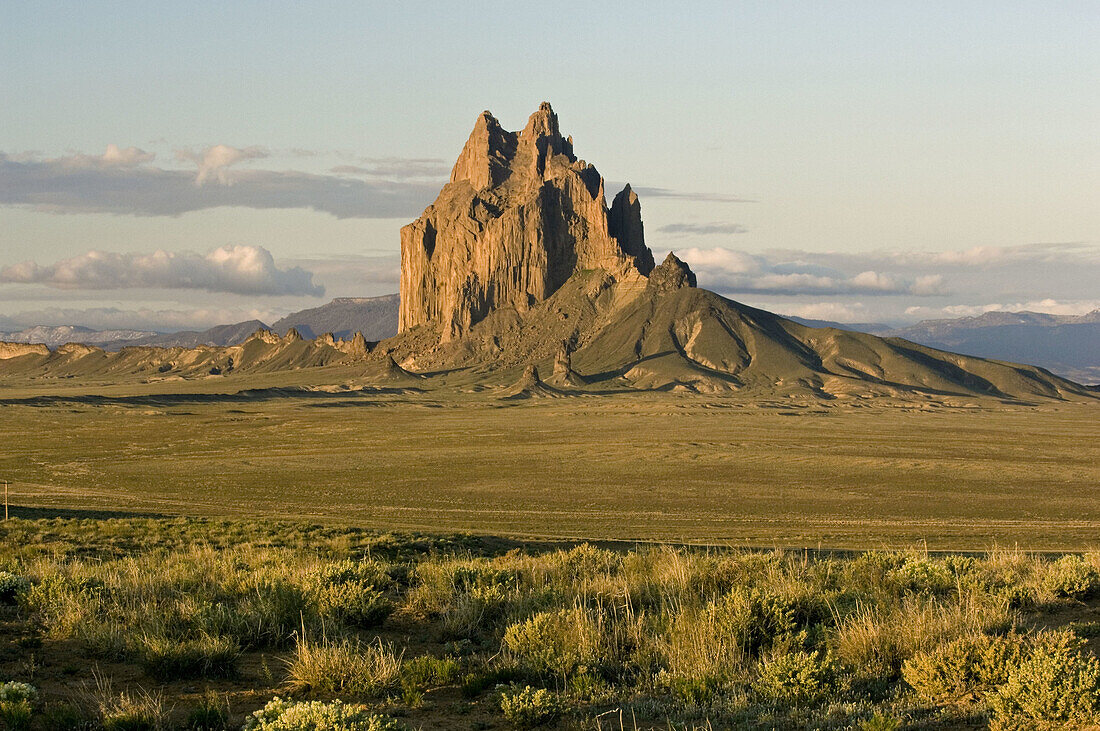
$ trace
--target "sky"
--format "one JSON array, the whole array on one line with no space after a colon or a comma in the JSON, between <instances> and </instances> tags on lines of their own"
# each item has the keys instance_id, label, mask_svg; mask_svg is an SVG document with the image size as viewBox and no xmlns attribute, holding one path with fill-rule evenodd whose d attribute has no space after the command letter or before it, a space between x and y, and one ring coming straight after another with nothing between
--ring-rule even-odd
<instances>
[{"instance_id":1,"label":"sky","mask_svg":"<svg viewBox=\"0 0 1100 731\"><path fill-rule=\"evenodd\" d=\"M1002 309L1080 314L1100 307L1100 5L1094 0L869 2L507 3L0 2L0 330L43 324L169 330L280 316L339 297L397 292L399 230L435 198L480 111L490 109L508 129L520 129L542 100L551 101L580 158L593 162L612 187L629 181L640 194L648 244L659 258L672 249L695 268L701 285L748 304L802 317L895 324Z\"/></svg>"}]
</instances>

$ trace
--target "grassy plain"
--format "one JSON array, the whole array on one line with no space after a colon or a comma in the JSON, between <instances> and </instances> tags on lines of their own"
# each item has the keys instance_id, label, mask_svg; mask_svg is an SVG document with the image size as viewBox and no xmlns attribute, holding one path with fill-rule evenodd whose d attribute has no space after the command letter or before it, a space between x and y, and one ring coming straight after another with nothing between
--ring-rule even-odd
<instances>
[{"instance_id":1,"label":"grassy plain","mask_svg":"<svg viewBox=\"0 0 1100 731\"><path fill-rule=\"evenodd\" d=\"M1100 639L1100 554L1047 557L1003 550L976 556L933 556L920 549L843 556L651 546L613 552L587 544L553 549L463 536L435 537L262 520L13 520L0 524L0 727L8 731L220 731L227 729L298 731L410 731L414 729L788 729L1091 729L1100 711L1100 666L1093 654ZM265 724L247 720L265 707Z\"/></svg>"},{"instance_id":2,"label":"grassy plain","mask_svg":"<svg viewBox=\"0 0 1100 731\"><path fill-rule=\"evenodd\" d=\"M535 538L708 543L771 547L869 548L925 542L930 548L979 550L1018 544L1028 550L1084 550L1100 543L1100 410L1096 404L1006 405L992 400L968 407L895 403L754 401L668 393L623 394L509 401L453 385L429 389L285 390L313 376L304 373L130 386L63 382L0 389L0 476L11 481L11 498L18 515L79 515L81 510L133 514L291 518L386 529L481 533Z\"/></svg>"}]
</instances>

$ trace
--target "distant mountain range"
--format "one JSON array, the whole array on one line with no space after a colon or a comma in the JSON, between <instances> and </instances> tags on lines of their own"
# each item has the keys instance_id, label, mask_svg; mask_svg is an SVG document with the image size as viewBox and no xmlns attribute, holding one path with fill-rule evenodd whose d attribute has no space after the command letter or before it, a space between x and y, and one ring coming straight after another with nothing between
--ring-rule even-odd
<instances>
[{"instance_id":1,"label":"distant mountain range","mask_svg":"<svg viewBox=\"0 0 1100 731\"><path fill-rule=\"evenodd\" d=\"M875 334L900 337L933 347L987 358L1034 364L1081 383L1100 383L1100 309L1081 316L1063 316L1029 312L989 312L980 316L945 320L927 320L908 327Z\"/></svg>"},{"instance_id":2,"label":"distant mountain range","mask_svg":"<svg viewBox=\"0 0 1100 731\"><path fill-rule=\"evenodd\" d=\"M98 330L77 326L37 326L14 332L0 332L0 342L43 344L52 349L69 342L98 346L110 352L130 346L184 347L191 348L201 345L227 346L240 344L259 329L270 329L283 336L293 327L305 338L311 339L330 332L338 339L350 340L356 332L361 332L367 341L379 341L395 335L397 330L399 295L393 294L367 298L337 298L325 305L300 311L284 317L270 326L258 320L216 326L203 331L185 331L164 333L136 330Z\"/></svg>"},{"instance_id":3,"label":"distant mountain range","mask_svg":"<svg viewBox=\"0 0 1100 731\"><path fill-rule=\"evenodd\" d=\"M156 336L155 332L125 329L111 330L95 330L85 327L68 325L56 326L39 326L27 327L18 331L0 332L0 342L43 344L52 349L66 343L75 342L104 347L116 342L129 341Z\"/></svg>"},{"instance_id":4,"label":"distant mountain range","mask_svg":"<svg viewBox=\"0 0 1100 731\"><path fill-rule=\"evenodd\" d=\"M927 320L899 329L880 323L847 323L792 317L792 321L811 327L828 327L889 337L899 337L927 346L987 358L1039 365L1057 374L1082 383L1100 384L1100 309L1082 316L1063 316L1029 312L991 312L975 317ZM338 298L327 304L288 315L270 327L258 320L214 327L204 331L186 331L167 334L136 330L97 330L76 326L37 326L14 332L0 332L0 342L41 343L53 348L67 342L78 342L113 350L132 345L152 345L164 347L226 346L240 344L259 328L270 329L283 336L292 327L307 339L331 332L336 338L348 340L357 332L362 332L367 341L379 341L397 334L399 296L394 294L368 298Z\"/></svg>"},{"instance_id":5,"label":"distant mountain range","mask_svg":"<svg viewBox=\"0 0 1100 731\"><path fill-rule=\"evenodd\" d=\"M361 332L367 341L378 341L397 335L399 295L393 294L376 297L364 298L343 297L334 299L328 304L294 313L275 322L272 329L281 335L291 328L296 328L303 337L312 338L331 332L337 339L349 339L357 332Z\"/></svg>"},{"instance_id":6,"label":"distant mountain range","mask_svg":"<svg viewBox=\"0 0 1100 731\"><path fill-rule=\"evenodd\" d=\"M911 326L898 328L872 323L849 324L797 318L790 319L814 327L834 327L838 329L865 332L886 337L898 337L935 348L992 359L1034 364L1076 381L1089 384L1100 383L1100 309L1078 316L1065 316L1031 312L990 312L974 317L926 320Z\"/></svg>"}]
</instances>

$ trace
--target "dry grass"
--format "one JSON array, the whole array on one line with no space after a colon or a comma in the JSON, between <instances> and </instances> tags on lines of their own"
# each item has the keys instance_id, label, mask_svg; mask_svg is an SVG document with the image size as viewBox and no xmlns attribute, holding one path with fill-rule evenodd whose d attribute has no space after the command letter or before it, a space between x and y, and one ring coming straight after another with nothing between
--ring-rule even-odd
<instances>
[{"instance_id":1,"label":"dry grass","mask_svg":"<svg viewBox=\"0 0 1100 731\"><path fill-rule=\"evenodd\" d=\"M769 546L881 547L926 542L932 548L984 550L995 544L1041 549L1089 549L1100 532L1100 506L1084 488L1100 483L1100 424L1095 407L1086 405L918 410L908 407L762 403L661 394L574 398L505 406L486 398L436 392L428 394L357 396L334 394L249 400L213 395L176 403L149 396L115 403L81 401L2 406L0 473L12 481L13 503L54 511L105 510L194 515L294 517L383 528L572 538L709 542Z\"/></svg>"}]
</instances>

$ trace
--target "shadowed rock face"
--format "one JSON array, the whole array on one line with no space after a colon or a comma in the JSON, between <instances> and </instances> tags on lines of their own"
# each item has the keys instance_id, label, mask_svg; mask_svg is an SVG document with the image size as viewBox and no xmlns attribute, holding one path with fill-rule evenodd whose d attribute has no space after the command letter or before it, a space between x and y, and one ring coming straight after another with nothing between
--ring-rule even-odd
<instances>
[{"instance_id":1,"label":"shadowed rock face","mask_svg":"<svg viewBox=\"0 0 1100 731\"><path fill-rule=\"evenodd\" d=\"M545 101L520 133L505 131L489 112L482 113L452 171L451 180L419 219L401 229L402 264L399 332L423 325L437 328L444 342L462 336L494 310L512 308L522 313L551 296L578 270L603 269L618 279L636 278L653 270L653 258L645 243L638 198L627 185L607 208L602 178L594 167L575 157L571 139L560 136L558 119Z\"/></svg>"}]
</instances>

